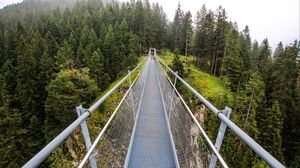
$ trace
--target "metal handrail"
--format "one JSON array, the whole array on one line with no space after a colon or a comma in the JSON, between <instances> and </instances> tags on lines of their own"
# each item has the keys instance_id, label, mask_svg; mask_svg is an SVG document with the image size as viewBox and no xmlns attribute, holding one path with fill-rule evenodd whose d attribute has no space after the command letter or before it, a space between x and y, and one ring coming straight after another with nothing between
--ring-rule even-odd
<instances>
[{"instance_id":1,"label":"metal handrail","mask_svg":"<svg viewBox=\"0 0 300 168\"><path fill-rule=\"evenodd\" d=\"M189 90L193 92L195 96L199 98L202 102L207 107L216 114L218 118L222 121L239 137L261 158L272 167L281 168L282 168L286 167L282 164L255 141L241 129L234 123L229 119L222 113L212 104L207 100L199 93L185 81L170 68L158 57L154 57L164 66L186 86Z\"/></svg>"},{"instance_id":2,"label":"metal handrail","mask_svg":"<svg viewBox=\"0 0 300 168\"><path fill-rule=\"evenodd\" d=\"M23 164L22 168L30 168L37 167L55 150L76 128L94 112L111 94L122 84L130 77L132 73L136 71L144 61L144 60L140 63L131 71L118 83L110 90L95 103L84 113L79 117L63 131L57 136L40 151L24 165Z\"/></svg>"},{"instance_id":3,"label":"metal handrail","mask_svg":"<svg viewBox=\"0 0 300 168\"><path fill-rule=\"evenodd\" d=\"M187 110L194 121L208 143L210 147L213 151L219 160L221 164L224 168L228 168L228 166L221 155L220 154L217 150L212 142L200 124L184 100L176 88L176 87L172 82L165 71L162 67L160 63L161 68L170 84L173 88L175 92L180 99L186 109Z\"/></svg>"},{"instance_id":4,"label":"metal handrail","mask_svg":"<svg viewBox=\"0 0 300 168\"><path fill-rule=\"evenodd\" d=\"M97 144L98 144L106 130L110 124L116 114L124 101L130 91L140 75L143 69L142 67L142 69L137 76L126 92L125 94L116 108L105 125L96 138L91 147L86 154L83 159L80 163L78 167L78 168L82 168L86 162L87 160L94 150Z\"/></svg>"}]
</instances>

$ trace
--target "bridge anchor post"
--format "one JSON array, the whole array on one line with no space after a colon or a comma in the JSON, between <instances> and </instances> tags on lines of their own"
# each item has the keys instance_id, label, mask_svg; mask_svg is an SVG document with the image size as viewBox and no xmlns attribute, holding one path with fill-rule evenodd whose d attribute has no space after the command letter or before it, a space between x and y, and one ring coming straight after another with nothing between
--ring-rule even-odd
<instances>
[{"instance_id":1,"label":"bridge anchor post","mask_svg":"<svg viewBox=\"0 0 300 168\"><path fill-rule=\"evenodd\" d=\"M219 153L222 144L223 138L224 138L227 126L226 123L225 124L222 120L219 130L215 144L215 147ZM211 158L209 166L209 168L214 168L216 167L217 159L216 155L213 152ZM222 113L228 118L229 118L232 111L232 109L226 106L223 112Z\"/></svg>"},{"instance_id":2,"label":"bridge anchor post","mask_svg":"<svg viewBox=\"0 0 300 168\"><path fill-rule=\"evenodd\" d=\"M90 137L88 129L86 122L86 120L85 120L80 124L84 140L86 148L86 150L87 152L90 148L92 144L91 143ZM91 154L89 158L90 167L93 168L97 168L97 166L95 158L93 154ZM86 112L84 108L83 109L82 105L80 105L76 107L76 111L79 118L83 113L85 113Z\"/></svg>"}]
</instances>

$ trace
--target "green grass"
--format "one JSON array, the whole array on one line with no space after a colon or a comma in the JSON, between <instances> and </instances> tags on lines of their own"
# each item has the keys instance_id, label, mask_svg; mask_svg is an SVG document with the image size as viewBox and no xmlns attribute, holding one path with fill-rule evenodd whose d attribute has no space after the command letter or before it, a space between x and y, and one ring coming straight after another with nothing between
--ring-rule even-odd
<instances>
[{"instance_id":1,"label":"green grass","mask_svg":"<svg viewBox=\"0 0 300 168\"><path fill-rule=\"evenodd\" d=\"M217 105L215 106L221 106L225 104L229 107L233 102L233 97L232 93L229 89L225 87L223 81L218 77L209 74L200 70L192 63L193 61L193 56L189 56L187 57L180 55L180 60L183 62L186 75L185 75L184 79L201 94L207 99L211 101ZM160 56L167 65L171 65L172 63L173 57L173 53L172 53L168 51L164 51ZM219 107L220 109L225 108L223 107Z\"/></svg>"}]
</instances>

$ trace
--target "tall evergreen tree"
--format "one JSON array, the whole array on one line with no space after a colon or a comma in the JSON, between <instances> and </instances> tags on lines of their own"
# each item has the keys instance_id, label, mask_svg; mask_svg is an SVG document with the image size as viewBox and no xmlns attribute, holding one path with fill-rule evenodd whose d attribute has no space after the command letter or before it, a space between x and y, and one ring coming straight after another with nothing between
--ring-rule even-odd
<instances>
[{"instance_id":1,"label":"tall evergreen tree","mask_svg":"<svg viewBox=\"0 0 300 168\"><path fill-rule=\"evenodd\" d=\"M105 60L99 48L93 54L89 55L87 55L86 60L86 65L89 69L89 73L91 77L96 83L99 87L99 88L103 89L107 87L109 83L110 79L108 75L109 74L106 74L104 70L104 66Z\"/></svg>"},{"instance_id":2,"label":"tall evergreen tree","mask_svg":"<svg viewBox=\"0 0 300 168\"><path fill-rule=\"evenodd\" d=\"M239 86L240 86L240 82L242 74L243 65L242 64L242 60L240 56L240 52L241 48L240 43L238 31L234 28L232 28L231 32L227 41L226 49L226 53L222 61L221 74L221 75L226 76L227 76L230 82L230 86L232 90L233 91L237 91Z\"/></svg>"},{"instance_id":3,"label":"tall evergreen tree","mask_svg":"<svg viewBox=\"0 0 300 168\"><path fill-rule=\"evenodd\" d=\"M184 68L182 63L179 57L179 52L176 48L175 51L175 52L172 63L172 69L175 71L177 71L179 76L184 77L185 73L184 75Z\"/></svg>"},{"instance_id":4,"label":"tall evergreen tree","mask_svg":"<svg viewBox=\"0 0 300 168\"><path fill-rule=\"evenodd\" d=\"M234 112L237 114L233 118L236 123L249 135L256 140L259 134L257 127L257 122L256 117L258 112L259 112L258 108L261 103L263 103L264 97L265 97L264 92L264 83L258 72L252 72L249 81L245 84L245 88L237 90L237 95L235 99L235 104L234 106L236 110ZM238 140L237 144L234 148L235 152L234 156L235 164L242 163L241 166L246 167L252 167L255 156L251 149L250 150L242 140Z\"/></svg>"},{"instance_id":5,"label":"tall evergreen tree","mask_svg":"<svg viewBox=\"0 0 300 168\"><path fill-rule=\"evenodd\" d=\"M179 2L176 10L174 18L172 25L172 39L173 43L172 48L173 50L178 49L180 53L181 51L181 47L185 40L182 38L183 32L183 20L184 14L182 10L181 11L181 6Z\"/></svg>"},{"instance_id":6,"label":"tall evergreen tree","mask_svg":"<svg viewBox=\"0 0 300 168\"><path fill-rule=\"evenodd\" d=\"M184 49L185 56L186 56L190 53L191 53L190 49L191 50L193 31L192 20L192 16L190 12L191 11L189 11L185 13L183 19L183 29L182 31L184 35L184 46L180 47Z\"/></svg>"},{"instance_id":7,"label":"tall evergreen tree","mask_svg":"<svg viewBox=\"0 0 300 168\"><path fill-rule=\"evenodd\" d=\"M67 41L64 41L61 47L59 48L56 56L55 59L56 68L63 69L68 69L72 68L73 64L73 52L71 47Z\"/></svg>"},{"instance_id":8,"label":"tall evergreen tree","mask_svg":"<svg viewBox=\"0 0 300 168\"><path fill-rule=\"evenodd\" d=\"M212 41L213 39L213 43L211 47L212 53L212 57L210 73L214 75L220 75L221 59L224 57L226 44L228 28L228 24L226 21L227 18L225 9L220 6L219 7L216 12L216 26L214 31Z\"/></svg>"},{"instance_id":9,"label":"tall evergreen tree","mask_svg":"<svg viewBox=\"0 0 300 168\"><path fill-rule=\"evenodd\" d=\"M240 36L241 44L241 50L240 54L242 59L243 65L242 83L244 83L250 78L250 74L252 69L252 53L251 44L250 31L248 26L247 25L243 31L242 31Z\"/></svg>"},{"instance_id":10,"label":"tall evergreen tree","mask_svg":"<svg viewBox=\"0 0 300 168\"><path fill-rule=\"evenodd\" d=\"M104 42L104 49L103 53L106 59L106 68L107 72L111 78L111 80L113 80L117 78L117 76L121 69L122 65L121 59L119 59L120 57L117 52L117 48L115 34L111 25L108 28L107 34L106 34ZM110 68L113 67L115 68Z\"/></svg>"},{"instance_id":11,"label":"tall evergreen tree","mask_svg":"<svg viewBox=\"0 0 300 168\"><path fill-rule=\"evenodd\" d=\"M268 41L267 39L264 39L262 43L259 48L259 52L257 60L258 64L257 66L260 73L263 75L264 79L266 78L266 74L268 71L270 67L271 63L271 53Z\"/></svg>"}]
</instances>

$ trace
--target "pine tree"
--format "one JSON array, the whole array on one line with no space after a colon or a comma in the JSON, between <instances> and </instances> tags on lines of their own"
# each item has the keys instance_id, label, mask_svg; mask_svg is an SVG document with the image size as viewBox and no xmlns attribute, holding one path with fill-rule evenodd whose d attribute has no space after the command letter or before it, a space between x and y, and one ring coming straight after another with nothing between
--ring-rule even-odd
<instances>
[{"instance_id":1,"label":"pine tree","mask_svg":"<svg viewBox=\"0 0 300 168\"><path fill-rule=\"evenodd\" d=\"M76 54L75 64L77 68L83 68L84 66L84 61L83 61L85 56L84 47L83 49L83 44L80 43Z\"/></svg>"},{"instance_id":2,"label":"pine tree","mask_svg":"<svg viewBox=\"0 0 300 168\"><path fill-rule=\"evenodd\" d=\"M219 7L216 12L216 16L217 18L216 23L216 27L213 34L213 42L211 47L213 51L212 50L212 55L211 68L210 73L214 75L220 75L220 67L222 66L220 60L224 57L226 44L227 38L228 24L226 20L227 18L225 9L220 6Z\"/></svg>"},{"instance_id":3,"label":"pine tree","mask_svg":"<svg viewBox=\"0 0 300 168\"><path fill-rule=\"evenodd\" d=\"M184 77L185 73L184 72L184 68L182 63L179 57L179 53L177 49L175 49L175 53L173 59L172 64L171 68L172 66L173 71L177 71L179 76L182 77Z\"/></svg>"},{"instance_id":4,"label":"pine tree","mask_svg":"<svg viewBox=\"0 0 300 168\"><path fill-rule=\"evenodd\" d=\"M175 49L179 50L180 53L181 51L181 47L185 40L182 38L183 32L183 16L184 14L182 10L181 11L181 6L179 2L176 10L174 18L172 25L172 26L173 48L172 48L175 52Z\"/></svg>"},{"instance_id":5,"label":"pine tree","mask_svg":"<svg viewBox=\"0 0 300 168\"><path fill-rule=\"evenodd\" d=\"M1 106L3 107L0 107L0 128L1 126L0 133L0 147L1 145L0 151L2 155L0 159L0 165L4 167L20 167L26 160L24 159L26 152L24 147L24 143L28 143L21 137L25 135L26 135L27 131L23 128L22 127L22 118L21 114L19 110L15 108L9 108L5 106Z\"/></svg>"},{"instance_id":6,"label":"pine tree","mask_svg":"<svg viewBox=\"0 0 300 168\"><path fill-rule=\"evenodd\" d=\"M264 79L266 78L266 74L268 71L270 67L271 63L271 53L268 41L267 39L264 39L262 43L259 48L259 52L257 60L258 64L257 65L259 72L263 75Z\"/></svg>"},{"instance_id":7,"label":"pine tree","mask_svg":"<svg viewBox=\"0 0 300 168\"><path fill-rule=\"evenodd\" d=\"M297 82L298 74L299 70L297 64L300 64L297 60L297 40L290 46L286 47L285 52L285 58L283 58L283 62L285 69L282 69L282 73L280 74L286 78L281 82L283 82L281 86L284 85L284 87L280 88L281 93L277 94L281 96L279 100L280 106L284 114L284 121L282 134L283 136L283 146L285 150L285 160L287 164L291 163L300 165L298 157L300 156L300 144L298 138L295 138L300 136L300 127L298 123L300 122L299 107L299 87L297 86Z\"/></svg>"},{"instance_id":8,"label":"pine tree","mask_svg":"<svg viewBox=\"0 0 300 168\"><path fill-rule=\"evenodd\" d=\"M122 60L120 60L117 52L117 48L115 36L112 26L110 25L108 28L107 34L106 34L104 42L104 49L103 54L106 60L106 65L105 65L107 72L112 80L116 79L119 72L120 73ZM111 68L112 67L114 68Z\"/></svg>"},{"instance_id":9,"label":"pine tree","mask_svg":"<svg viewBox=\"0 0 300 168\"><path fill-rule=\"evenodd\" d=\"M67 41L64 41L62 45L58 50L57 54L55 58L56 70L63 69L69 69L73 67L73 52L71 47Z\"/></svg>"},{"instance_id":10,"label":"pine tree","mask_svg":"<svg viewBox=\"0 0 300 168\"><path fill-rule=\"evenodd\" d=\"M252 54L253 52L251 59L252 64L251 69L256 70L254 71L258 70L258 64L259 50L259 46L257 41L255 40L252 45Z\"/></svg>"},{"instance_id":11,"label":"pine tree","mask_svg":"<svg viewBox=\"0 0 300 168\"><path fill-rule=\"evenodd\" d=\"M234 112L237 114L233 118L236 123L250 136L256 140L259 134L257 129L257 125L256 116L259 111L258 109L259 105L263 102L265 96L264 93L264 83L261 78L257 72L252 72L249 81L245 85L245 89L239 89L236 96L235 100L235 104L234 106L236 110ZM253 163L255 156L251 150L246 145L246 144L239 140L238 144L235 148L236 151L234 155L236 158L236 163L241 162L244 167L250 167Z\"/></svg>"},{"instance_id":12,"label":"pine tree","mask_svg":"<svg viewBox=\"0 0 300 168\"><path fill-rule=\"evenodd\" d=\"M250 78L250 71L252 70L251 67L253 67L251 60L252 56L251 45L250 31L248 26L246 26L244 30L241 33L240 37L241 43L241 52L240 54L242 59L243 65L243 70L241 83L243 84L244 83Z\"/></svg>"},{"instance_id":13,"label":"pine tree","mask_svg":"<svg viewBox=\"0 0 300 168\"><path fill-rule=\"evenodd\" d=\"M0 147L1 145L0 152L2 153L2 157L0 157L0 167L20 167L25 160L23 154L22 150L24 150L24 140L22 137L26 132L22 127L22 117L21 113L18 108L18 104L14 95L16 87L16 78L15 80L16 68L12 64L11 60L7 60L4 64L1 70L2 77L1 86L1 96L3 104L0 108ZM23 157L21 158L22 154Z\"/></svg>"},{"instance_id":14,"label":"pine tree","mask_svg":"<svg viewBox=\"0 0 300 168\"><path fill-rule=\"evenodd\" d=\"M184 14L183 23L183 29L182 31L184 35L184 43L183 43L184 45L180 47L184 49L185 57L186 55L187 57L190 52L193 33L192 19L192 15L191 15L190 11L189 11Z\"/></svg>"},{"instance_id":15,"label":"pine tree","mask_svg":"<svg viewBox=\"0 0 300 168\"><path fill-rule=\"evenodd\" d=\"M133 27L133 31L135 32L138 37L138 39L140 47L140 53L141 51L141 46L144 46L145 43L144 38L145 22L145 16L143 4L141 1L142 0L137 0L135 4L135 7L133 15L134 15Z\"/></svg>"},{"instance_id":16,"label":"pine tree","mask_svg":"<svg viewBox=\"0 0 300 168\"><path fill-rule=\"evenodd\" d=\"M35 111L36 104L34 94L36 93L35 88L37 84L36 75L37 77L37 62L35 58L34 57L34 50L39 50L39 48L35 48L35 46L33 45L28 45L28 43L25 38L21 36L20 40L19 47L23 49L23 53L18 54L17 61L18 62L17 67L17 95L18 99L21 104L21 109L24 110L24 115L27 112Z\"/></svg>"},{"instance_id":17,"label":"pine tree","mask_svg":"<svg viewBox=\"0 0 300 168\"><path fill-rule=\"evenodd\" d=\"M137 56L137 50L138 50L136 46L138 45L137 41L137 37L130 32L128 32L128 25L126 20L123 20L118 29L117 35L116 38L117 47L119 58L122 63L122 69L126 71L127 68L134 66L137 61L136 54Z\"/></svg>"},{"instance_id":18,"label":"pine tree","mask_svg":"<svg viewBox=\"0 0 300 168\"><path fill-rule=\"evenodd\" d=\"M86 56L86 60L85 62L90 71L89 72L90 76L97 84L99 88L103 89L107 87L109 83L110 80L108 76L104 71L104 65L105 61L100 49L97 49L93 54L89 55Z\"/></svg>"},{"instance_id":19,"label":"pine tree","mask_svg":"<svg viewBox=\"0 0 300 168\"><path fill-rule=\"evenodd\" d=\"M240 56L240 43L238 31L234 28L232 28L230 35L227 41L226 49L226 53L222 61L221 74L223 76L227 76L230 82L232 91L237 91L240 84L240 82L242 74L242 68L243 70L242 64L242 60Z\"/></svg>"},{"instance_id":20,"label":"pine tree","mask_svg":"<svg viewBox=\"0 0 300 168\"><path fill-rule=\"evenodd\" d=\"M269 127L272 125L272 131L269 133L267 138L262 140L264 145L280 160L283 161L282 153L283 149L290 149L294 148L295 152L300 147L295 144L296 140L292 138L299 133L296 125L294 124L297 119L297 106L296 108L297 101L296 97L297 93L297 67L296 55L297 51L295 46L288 46L283 51L282 44L283 43L279 43L275 53L275 60L271 67L269 72L267 73L266 82L267 107L263 107L270 110L269 115L273 117L266 120L266 116L262 116L259 118L263 120L261 123L260 129L267 129ZM284 150L285 160L287 164L291 163L296 153L291 154L288 150ZM264 122L269 122L266 127ZM279 132L283 137L278 137ZM276 144L276 148L271 147ZM282 141L281 148L280 145L281 140ZM274 141L278 141L275 144Z\"/></svg>"},{"instance_id":21,"label":"pine tree","mask_svg":"<svg viewBox=\"0 0 300 168\"><path fill-rule=\"evenodd\" d=\"M214 42L215 44L214 36L215 38L215 31L214 33L215 27L215 21L214 17L215 17L214 13L210 10L207 12L205 5L203 5L202 9L197 13L196 32L195 31L194 49L196 57L196 65L203 70L210 72L212 67L209 62L215 51L215 47Z\"/></svg>"}]
</instances>

